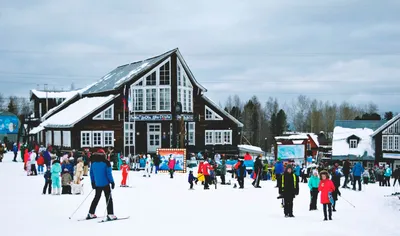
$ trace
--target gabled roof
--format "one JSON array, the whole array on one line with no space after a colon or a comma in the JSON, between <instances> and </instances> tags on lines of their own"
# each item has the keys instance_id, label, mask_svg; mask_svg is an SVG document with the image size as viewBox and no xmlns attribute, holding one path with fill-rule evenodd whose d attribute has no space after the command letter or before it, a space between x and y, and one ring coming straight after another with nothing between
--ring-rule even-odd
<instances>
[{"instance_id":1,"label":"gabled roof","mask_svg":"<svg viewBox=\"0 0 400 236\"><path fill-rule=\"evenodd\" d=\"M334 127L350 128L355 129L367 128L369 129L376 130L380 127L385 123L385 121L379 120L335 120Z\"/></svg>"},{"instance_id":2,"label":"gabled roof","mask_svg":"<svg viewBox=\"0 0 400 236\"><path fill-rule=\"evenodd\" d=\"M40 127L49 128L71 128L77 123L91 114L106 104L112 101L116 97L120 95L110 95L103 97L85 97L75 102L43 122L36 128L40 131Z\"/></svg>"},{"instance_id":3,"label":"gabled roof","mask_svg":"<svg viewBox=\"0 0 400 236\"><path fill-rule=\"evenodd\" d=\"M400 119L400 113L394 117L390 120L381 125L378 129L375 130L373 134L370 135L373 137L377 135L377 134L381 132L385 129L391 125L396 121L399 119Z\"/></svg>"},{"instance_id":4,"label":"gabled roof","mask_svg":"<svg viewBox=\"0 0 400 236\"><path fill-rule=\"evenodd\" d=\"M29 91L31 92L31 98L32 100L32 95L35 95L37 98L42 99L47 99L45 98L52 99L66 99L71 97L77 94L79 90L69 91L51 92L41 91L33 89L33 90Z\"/></svg>"},{"instance_id":5,"label":"gabled roof","mask_svg":"<svg viewBox=\"0 0 400 236\"><path fill-rule=\"evenodd\" d=\"M139 75L142 75L148 71L152 70L155 66L165 60L169 57L174 53L176 53L182 64L189 73L191 78L199 88L205 91L205 88L200 85L195 79L189 68L180 53L178 48L172 50L157 56L143 60L120 66L101 78L99 81L94 84L83 93L84 95L89 94L96 94L105 92L109 91L113 91L118 89L128 82L132 81L137 80Z\"/></svg>"},{"instance_id":6,"label":"gabled roof","mask_svg":"<svg viewBox=\"0 0 400 236\"><path fill-rule=\"evenodd\" d=\"M206 101L216 109L220 112L226 116L238 125L238 127L242 127L244 126L243 123L242 123L230 114L220 107L214 102L210 99L204 95L202 95L202 98Z\"/></svg>"}]
</instances>

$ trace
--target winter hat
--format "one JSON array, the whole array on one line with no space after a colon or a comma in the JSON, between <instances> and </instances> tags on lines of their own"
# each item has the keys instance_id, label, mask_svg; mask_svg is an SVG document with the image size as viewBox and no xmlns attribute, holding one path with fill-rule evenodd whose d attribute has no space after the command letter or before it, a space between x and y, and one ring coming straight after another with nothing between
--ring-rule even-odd
<instances>
[{"instance_id":1,"label":"winter hat","mask_svg":"<svg viewBox=\"0 0 400 236\"><path fill-rule=\"evenodd\" d=\"M289 164L286 166L286 170L291 169L293 170L292 166L293 165Z\"/></svg>"},{"instance_id":2,"label":"winter hat","mask_svg":"<svg viewBox=\"0 0 400 236\"><path fill-rule=\"evenodd\" d=\"M64 170L64 172L68 172L69 171L66 167Z\"/></svg>"},{"instance_id":3,"label":"winter hat","mask_svg":"<svg viewBox=\"0 0 400 236\"><path fill-rule=\"evenodd\" d=\"M105 154L105 151L101 148L97 150L97 153Z\"/></svg>"},{"instance_id":4,"label":"winter hat","mask_svg":"<svg viewBox=\"0 0 400 236\"><path fill-rule=\"evenodd\" d=\"M320 172L320 176L325 175L328 180L330 177L329 173L325 170L324 170Z\"/></svg>"},{"instance_id":5,"label":"winter hat","mask_svg":"<svg viewBox=\"0 0 400 236\"><path fill-rule=\"evenodd\" d=\"M315 168L313 171L313 175L318 175L318 172Z\"/></svg>"}]
</instances>

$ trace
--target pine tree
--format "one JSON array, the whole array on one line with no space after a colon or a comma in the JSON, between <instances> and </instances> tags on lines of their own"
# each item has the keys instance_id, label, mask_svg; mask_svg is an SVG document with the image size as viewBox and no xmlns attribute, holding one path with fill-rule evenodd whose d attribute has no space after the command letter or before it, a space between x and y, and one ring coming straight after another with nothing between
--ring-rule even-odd
<instances>
[{"instance_id":1,"label":"pine tree","mask_svg":"<svg viewBox=\"0 0 400 236\"><path fill-rule=\"evenodd\" d=\"M17 104L16 102L17 98L16 97L10 96L9 101L8 108L8 112L10 112L14 114L17 114L18 112Z\"/></svg>"},{"instance_id":2,"label":"pine tree","mask_svg":"<svg viewBox=\"0 0 400 236\"><path fill-rule=\"evenodd\" d=\"M277 135L282 135L287 129L287 118L286 114L284 110L280 109L276 117L276 129Z\"/></svg>"}]
</instances>

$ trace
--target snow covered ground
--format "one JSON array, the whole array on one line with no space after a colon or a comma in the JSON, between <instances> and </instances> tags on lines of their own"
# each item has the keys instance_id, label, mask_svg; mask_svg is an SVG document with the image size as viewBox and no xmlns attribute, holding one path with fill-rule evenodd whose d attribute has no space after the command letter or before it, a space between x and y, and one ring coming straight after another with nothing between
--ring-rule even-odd
<instances>
[{"instance_id":1,"label":"snow covered ground","mask_svg":"<svg viewBox=\"0 0 400 236\"><path fill-rule=\"evenodd\" d=\"M140 172L131 172L130 183L134 188L116 188L113 192L115 214L120 217L131 216L128 220L97 224L98 220L79 222L75 220L86 217L94 193L91 194L72 220L67 219L91 190L89 177L85 179L85 195L68 195L54 196L41 194L44 181L42 176L27 177L23 169L23 163L11 163L12 155L7 154L0 166L0 185L1 189L0 200L0 234L5 236L20 235L38 236L49 235L59 236L86 235L186 235L192 236L217 235L296 235L339 235L400 235L398 225L400 213L400 201L396 198L386 198L382 196L393 193L393 188L380 188L376 185L369 185L361 192L342 189L342 196L354 204L356 209L342 199L338 199L337 212L333 214L333 221L323 222L322 210L308 212L309 194L306 184L300 184L300 195L294 200L294 214L296 218L284 218L275 186L275 182L262 182L262 189L255 189L250 185L251 180L247 178L244 190L234 189L230 186L218 185L218 189L202 190L201 185L195 185L196 191L188 191L187 174L176 174L176 178L170 179L167 174L154 175L150 178L143 178ZM99 217L105 214L105 201L103 196L96 213ZM117 187L121 179L121 173L117 171L113 173Z\"/></svg>"}]
</instances>

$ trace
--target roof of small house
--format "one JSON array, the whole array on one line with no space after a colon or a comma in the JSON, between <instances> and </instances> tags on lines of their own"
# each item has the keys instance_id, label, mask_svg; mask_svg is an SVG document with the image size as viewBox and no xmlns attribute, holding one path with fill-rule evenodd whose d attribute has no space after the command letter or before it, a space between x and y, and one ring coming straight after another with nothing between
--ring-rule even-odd
<instances>
[{"instance_id":1,"label":"roof of small house","mask_svg":"<svg viewBox=\"0 0 400 236\"><path fill-rule=\"evenodd\" d=\"M70 128L74 126L74 125L114 99L117 95L108 95L110 96L98 97L86 97L82 98L49 118L43 122L37 127L34 131L42 129L39 127L50 128Z\"/></svg>"},{"instance_id":2,"label":"roof of small house","mask_svg":"<svg viewBox=\"0 0 400 236\"><path fill-rule=\"evenodd\" d=\"M262 149L260 147L249 145L238 145L239 150L247 152L258 153L264 153Z\"/></svg>"},{"instance_id":3,"label":"roof of small house","mask_svg":"<svg viewBox=\"0 0 400 236\"><path fill-rule=\"evenodd\" d=\"M366 128L374 130L376 130L384 124L385 124L385 121L381 120L335 120L334 126L336 127L338 126L344 128L350 128L354 129L359 128Z\"/></svg>"},{"instance_id":4,"label":"roof of small house","mask_svg":"<svg viewBox=\"0 0 400 236\"><path fill-rule=\"evenodd\" d=\"M373 137L377 135L377 134L381 132L385 129L391 125L396 121L399 119L400 119L400 114L398 114L388 121L384 121L384 122L380 127L375 130L373 134L370 135Z\"/></svg>"},{"instance_id":5,"label":"roof of small house","mask_svg":"<svg viewBox=\"0 0 400 236\"><path fill-rule=\"evenodd\" d=\"M201 96L211 105L217 109L226 116L238 125L238 127L242 127L244 126L243 123L242 123L226 111L220 107L213 101L211 99L204 95Z\"/></svg>"},{"instance_id":6,"label":"roof of small house","mask_svg":"<svg viewBox=\"0 0 400 236\"><path fill-rule=\"evenodd\" d=\"M319 147L318 135L317 135L313 133L299 133L293 132L293 134L292 135L284 136L277 136L276 135L275 140L308 140L309 138L309 137L313 140L317 147L318 145Z\"/></svg>"},{"instance_id":7,"label":"roof of small house","mask_svg":"<svg viewBox=\"0 0 400 236\"><path fill-rule=\"evenodd\" d=\"M375 153L372 143L372 139L370 136L374 131L368 128L346 128L338 126L334 128L332 144L332 156L337 158L335 159L341 159L351 157L362 158L365 160L373 158ZM356 136L360 139L357 148L350 148L348 141L348 138L352 136Z\"/></svg>"},{"instance_id":8,"label":"roof of small house","mask_svg":"<svg viewBox=\"0 0 400 236\"><path fill-rule=\"evenodd\" d=\"M166 59L174 53L176 53L182 64L189 73L191 77L198 87L204 90L206 89L199 84L198 84L190 70L183 59L178 49L176 48L160 55L140 61L138 61L128 64L120 66L104 76L97 82L87 89L83 94L96 94L116 90L128 82L133 81L140 78L138 76L154 68L154 66Z\"/></svg>"},{"instance_id":9,"label":"roof of small house","mask_svg":"<svg viewBox=\"0 0 400 236\"><path fill-rule=\"evenodd\" d=\"M60 92L51 91L49 92L32 89L30 92L31 92L31 98L33 94L34 95L38 98L41 99L47 99L45 98L52 99L66 99L71 97L77 94L79 90L69 91L58 91Z\"/></svg>"}]
</instances>

